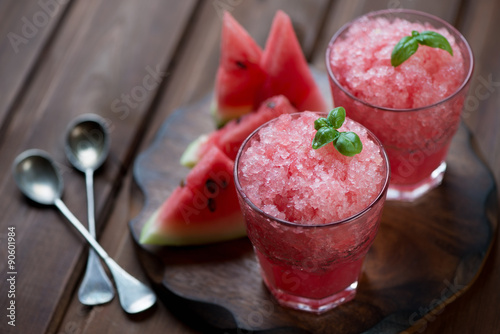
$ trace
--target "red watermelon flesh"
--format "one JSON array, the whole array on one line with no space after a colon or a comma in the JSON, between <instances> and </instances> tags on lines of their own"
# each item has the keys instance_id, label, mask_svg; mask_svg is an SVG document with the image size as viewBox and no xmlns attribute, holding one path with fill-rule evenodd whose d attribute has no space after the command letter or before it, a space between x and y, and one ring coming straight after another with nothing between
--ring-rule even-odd
<instances>
[{"instance_id":1,"label":"red watermelon flesh","mask_svg":"<svg viewBox=\"0 0 500 334\"><path fill-rule=\"evenodd\" d=\"M215 145L232 160L234 161L241 145L246 138L256 129L261 125L274 118L285 113L293 113L297 111L290 103L285 96L280 95L271 98L263 102L257 111L243 116L239 119L233 120L220 129L215 131L208 135L202 135L191 144L186 150L181 159L181 163L188 167L192 167Z\"/></svg>"},{"instance_id":2,"label":"red watermelon flesh","mask_svg":"<svg viewBox=\"0 0 500 334\"><path fill-rule=\"evenodd\" d=\"M250 112L254 108L258 91L262 85L265 79L265 74L260 65L262 54L262 50L244 28L227 12L224 12L221 41L221 51L220 62L216 77L215 86L215 99L212 108L212 112L218 126L220 127L228 121Z\"/></svg>"},{"instance_id":3,"label":"red watermelon flesh","mask_svg":"<svg viewBox=\"0 0 500 334\"><path fill-rule=\"evenodd\" d=\"M326 104L320 91L313 78L296 36L289 16L280 10L276 14L273 20L271 29L261 61L261 66L267 74L266 80L260 92L259 99L264 99L275 95L282 94L286 96L294 106L300 111L306 110L315 111L326 111Z\"/></svg>"},{"instance_id":4,"label":"red watermelon flesh","mask_svg":"<svg viewBox=\"0 0 500 334\"><path fill-rule=\"evenodd\" d=\"M246 234L244 221L238 201L233 176L233 170L234 162L227 157L220 149L214 146L210 150L188 174L184 185L177 187L157 211L151 217L143 228L140 237L140 242L144 244L159 245L174 245L178 246L185 245L204 244L222 241L244 236Z\"/></svg>"}]
</instances>

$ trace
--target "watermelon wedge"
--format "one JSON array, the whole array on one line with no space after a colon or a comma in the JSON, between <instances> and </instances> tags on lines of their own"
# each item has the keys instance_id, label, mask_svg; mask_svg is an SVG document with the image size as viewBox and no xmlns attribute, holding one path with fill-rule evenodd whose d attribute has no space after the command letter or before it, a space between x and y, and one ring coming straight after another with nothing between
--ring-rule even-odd
<instances>
[{"instance_id":1,"label":"watermelon wedge","mask_svg":"<svg viewBox=\"0 0 500 334\"><path fill-rule=\"evenodd\" d=\"M268 98L277 95L285 95L298 110L326 111L326 104L313 78L294 31L290 18L282 11L278 11L274 18L264 52L260 48L248 33L228 12L224 12L222 31L220 61L215 83L215 95L211 110L216 123L219 128L229 121L257 109L260 104Z\"/></svg>"},{"instance_id":2,"label":"watermelon wedge","mask_svg":"<svg viewBox=\"0 0 500 334\"><path fill-rule=\"evenodd\" d=\"M280 10L275 15L261 60L261 66L267 74L265 83L261 89L258 99L261 100L280 94L285 95L296 108L300 111L308 110L313 111L326 111L326 104L320 91L313 78L296 36L289 16Z\"/></svg>"},{"instance_id":3,"label":"watermelon wedge","mask_svg":"<svg viewBox=\"0 0 500 334\"><path fill-rule=\"evenodd\" d=\"M223 17L220 64L216 75L215 88L215 98L211 110L217 126L220 127L230 120L250 112L254 107L257 94L265 79L265 74L260 65L262 54L262 50L244 28L226 11Z\"/></svg>"},{"instance_id":4,"label":"watermelon wedge","mask_svg":"<svg viewBox=\"0 0 500 334\"><path fill-rule=\"evenodd\" d=\"M241 145L246 138L256 129L261 125L274 118L282 114L297 112L297 110L293 107L285 96L280 95L271 98L263 102L257 111L243 116L237 120L233 120L222 128L213 132L208 135L203 135L191 143L181 157L181 164L187 167L192 167L215 145L232 160L234 161Z\"/></svg>"},{"instance_id":5,"label":"watermelon wedge","mask_svg":"<svg viewBox=\"0 0 500 334\"><path fill-rule=\"evenodd\" d=\"M233 176L233 170L234 162L230 159L217 147L213 146L207 153L188 174L184 185L177 187L162 205L150 218L141 231L140 240L142 244L179 246L185 245L206 244L237 238L246 235L244 221L238 201Z\"/></svg>"}]
</instances>

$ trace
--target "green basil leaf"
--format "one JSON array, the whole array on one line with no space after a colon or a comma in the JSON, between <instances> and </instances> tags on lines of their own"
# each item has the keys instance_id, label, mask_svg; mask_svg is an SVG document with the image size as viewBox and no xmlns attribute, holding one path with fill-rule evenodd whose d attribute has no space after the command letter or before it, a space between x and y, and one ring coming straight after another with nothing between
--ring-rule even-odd
<instances>
[{"instance_id":1,"label":"green basil leaf","mask_svg":"<svg viewBox=\"0 0 500 334\"><path fill-rule=\"evenodd\" d=\"M327 119L325 118L320 118L314 121L314 127L317 131L318 130L323 127L328 127L330 126Z\"/></svg>"},{"instance_id":2,"label":"green basil leaf","mask_svg":"<svg viewBox=\"0 0 500 334\"><path fill-rule=\"evenodd\" d=\"M342 154L348 156L353 156L361 152L362 148L362 144L358 135L353 132L340 132L336 130L341 127L345 120L346 116L346 110L342 107L337 107L330 111L327 118L320 118L315 120L314 126L317 131L313 140L312 145L312 149L318 149L332 142L335 148Z\"/></svg>"},{"instance_id":3,"label":"green basil leaf","mask_svg":"<svg viewBox=\"0 0 500 334\"><path fill-rule=\"evenodd\" d=\"M397 43L392 52L391 57L391 64L393 67L397 67L405 61L418 50L418 43L416 39L412 36L405 36Z\"/></svg>"},{"instance_id":4,"label":"green basil leaf","mask_svg":"<svg viewBox=\"0 0 500 334\"><path fill-rule=\"evenodd\" d=\"M312 143L312 148L314 149L318 149L322 147L331 142L335 141L339 135L338 131L328 126L329 127L323 127L318 130Z\"/></svg>"},{"instance_id":5,"label":"green basil leaf","mask_svg":"<svg viewBox=\"0 0 500 334\"><path fill-rule=\"evenodd\" d=\"M328 113L327 119L331 126L336 129L340 128L344 122L346 117L346 112L344 108L342 107L338 107L333 109Z\"/></svg>"},{"instance_id":6,"label":"green basil leaf","mask_svg":"<svg viewBox=\"0 0 500 334\"><path fill-rule=\"evenodd\" d=\"M361 152L363 147L361 141L359 137L356 133L352 132L341 132L338 137L334 144L335 148L342 154L348 156L353 156Z\"/></svg>"},{"instance_id":7,"label":"green basil leaf","mask_svg":"<svg viewBox=\"0 0 500 334\"><path fill-rule=\"evenodd\" d=\"M453 51L448 41L445 37L438 33L433 31L424 31L419 34L419 35L415 37L420 44L435 48L439 48L446 51L452 55L453 57Z\"/></svg>"}]
</instances>

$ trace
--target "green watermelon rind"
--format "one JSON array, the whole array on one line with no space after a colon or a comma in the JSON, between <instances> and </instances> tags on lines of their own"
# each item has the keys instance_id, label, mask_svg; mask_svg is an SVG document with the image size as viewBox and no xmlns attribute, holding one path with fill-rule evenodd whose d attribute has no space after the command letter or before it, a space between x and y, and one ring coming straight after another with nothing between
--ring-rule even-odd
<instances>
[{"instance_id":1,"label":"green watermelon rind","mask_svg":"<svg viewBox=\"0 0 500 334\"><path fill-rule=\"evenodd\" d=\"M207 141L208 135L205 134L200 136L189 144L186 149L183 153L180 159L180 164L188 168L192 168L198 163L200 159L199 152L200 147Z\"/></svg>"}]
</instances>

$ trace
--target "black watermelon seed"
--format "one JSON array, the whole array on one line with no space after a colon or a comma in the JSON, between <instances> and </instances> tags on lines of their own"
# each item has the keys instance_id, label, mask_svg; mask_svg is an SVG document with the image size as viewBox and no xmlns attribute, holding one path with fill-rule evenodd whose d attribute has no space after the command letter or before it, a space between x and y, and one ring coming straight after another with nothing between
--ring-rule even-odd
<instances>
[{"instance_id":1,"label":"black watermelon seed","mask_svg":"<svg viewBox=\"0 0 500 334\"><path fill-rule=\"evenodd\" d=\"M247 67L244 63L240 61L236 61L236 64L239 68L246 69Z\"/></svg>"},{"instance_id":2,"label":"black watermelon seed","mask_svg":"<svg viewBox=\"0 0 500 334\"><path fill-rule=\"evenodd\" d=\"M216 182L215 181L211 179L207 179L205 186L208 192L213 195L214 194L216 194L218 190L218 186Z\"/></svg>"},{"instance_id":3,"label":"black watermelon seed","mask_svg":"<svg viewBox=\"0 0 500 334\"><path fill-rule=\"evenodd\" d=\"M215 201L213 198L209 198L207 202L208 209L212 212L215 212L216 208Z\"/></svg>"}]
</instances>

